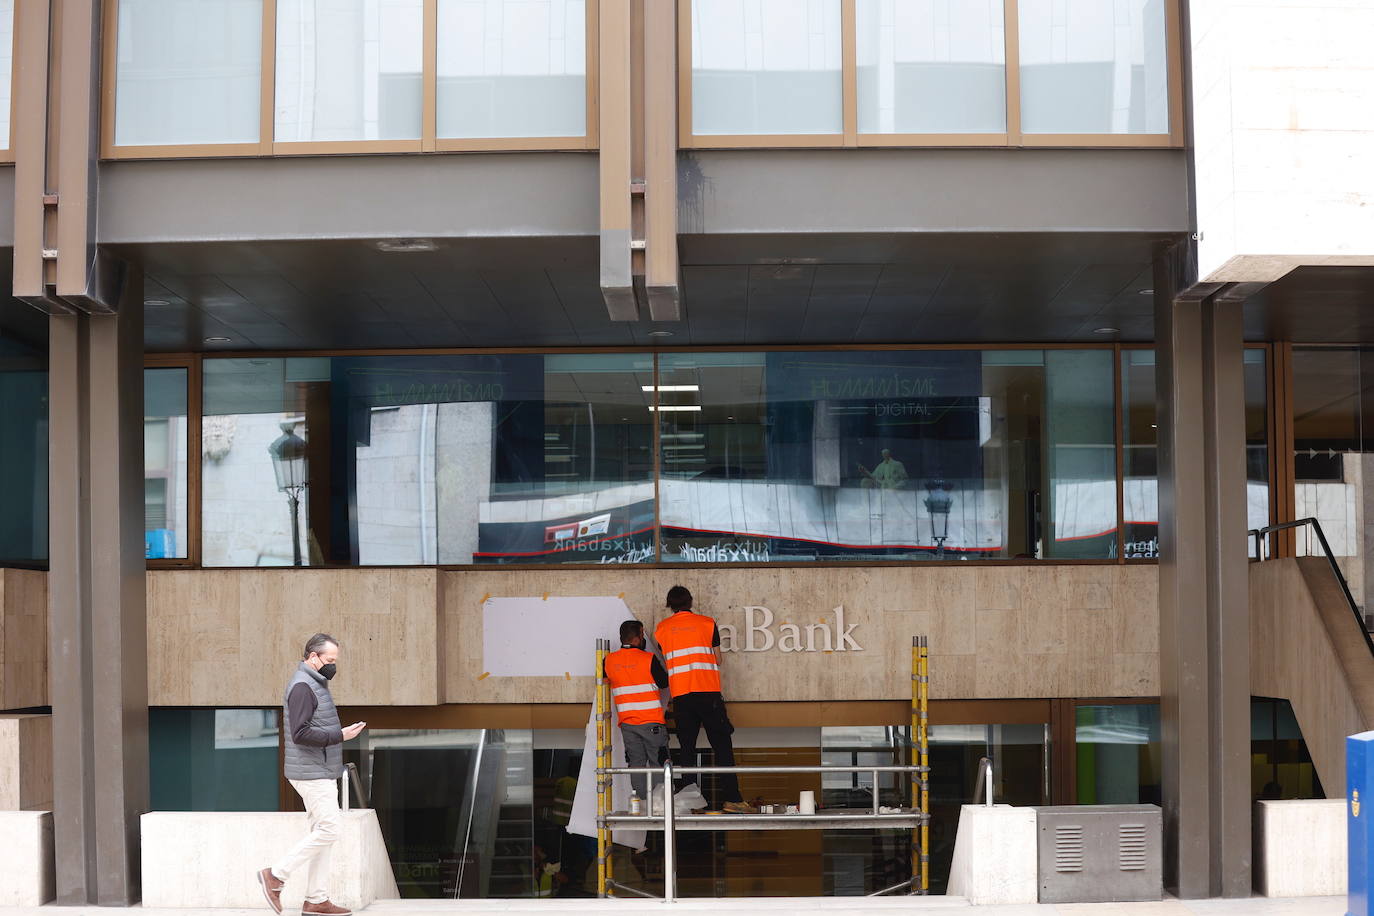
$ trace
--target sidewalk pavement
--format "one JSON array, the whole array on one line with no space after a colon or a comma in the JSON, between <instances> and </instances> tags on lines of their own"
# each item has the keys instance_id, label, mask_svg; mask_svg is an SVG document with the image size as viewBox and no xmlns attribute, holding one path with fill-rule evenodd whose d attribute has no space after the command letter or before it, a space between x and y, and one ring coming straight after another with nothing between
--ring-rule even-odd
<instances>
[{"instance_id":1,"label":"sidewalk pavement","mask_svg":"<svg viewBox=\"0 0 1374 916\"><path fill-rule=\"evenodd\" d=\"M620 916L662 916L666 914L737 913L797 914L840 913L850 916L888 916L894 911L918 911L921 916L1251 916L1345 916L1346 897L1270 898L1182 901L1170 898L1159 902L1086 904L1043 904L972 907L962 898L933 896L924 898L890 897L703 899L682 900L668 907L660 901L641 899L530 899L457 901L411 900L378 901L360 912L375 916L441 916L469 914L539 914L543 916L582 916L593 913L614 913ZM0 907L0 916L107 916L119 912L132 912L147 916L261 916L272 913L268 908L199 910L90 907L47 907ZM295 916L297 911L285 910L286 916Z\"/></svg>"}]
</instances>

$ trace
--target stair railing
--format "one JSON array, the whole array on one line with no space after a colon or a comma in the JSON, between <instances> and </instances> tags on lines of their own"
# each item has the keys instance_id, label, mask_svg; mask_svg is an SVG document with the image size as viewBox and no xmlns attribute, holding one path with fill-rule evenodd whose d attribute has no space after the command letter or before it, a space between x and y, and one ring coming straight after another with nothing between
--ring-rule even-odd
<instances>
[{"instance_id":1,"label":"stair railing","mask_svg":"<svg viewBox=\"0 0 1374 916\"><path fill-rule=\"evenodd\" d=\"M1358 605L1338 564L1318 519L1313 516L1293 521L1281 523L1249 531L1249 536L1254 539L1255 559L1261 562L1266 559L1265 550L1269 537L1278 532L1310 526L1315 534L1330 568L1338 583L1351 613L1355 617L1370 653L1374 657L1374 644Z\"/></svg>"}]
</instances>

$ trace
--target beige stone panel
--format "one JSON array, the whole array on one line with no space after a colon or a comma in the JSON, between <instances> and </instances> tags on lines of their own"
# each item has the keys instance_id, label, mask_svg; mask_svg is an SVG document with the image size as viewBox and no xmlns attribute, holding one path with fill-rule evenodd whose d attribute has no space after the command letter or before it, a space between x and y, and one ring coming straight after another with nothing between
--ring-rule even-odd
<instances>
[{"instance_id":1,"label":"beige stone panel","mask_svg":"<svg viewBox=\"0 0 1374 916\"><path fill-rule=\"evenodd\" d=\"M975 589L975 605L978 610L1014 610L1021 607L1025 567L1018 566L1000 567L974 567Z\"/></svg>"},{"instance_id":2,"label":"beige stone panel","mask_svg":"<svg viewBox=\"0 0 1374 916\"><path fill-rule=\"evenodd\" d=\"M1115 598L1113 586L1120 576L1117 568L1094 566L1066 566L1057 568L1063 574L1066 603L1068 607L1078 609L1109 610L1115 605Z\"/></svg>"},{"instance_id":3,"label":"beige stone panel","mask_svg":"<svg viewBox=\"0 0 1374 916\"><path fill-rule=\"evenodd\" d=\"M52 782L52 739L51 716L32 714L0 714L0 810L34 810L50 807L53 799Z\"/></svg>"},{"instance_id":4,"label":"beige stone panel","mask_svg":"<svg viewBox=\"0 0 1374 916\"><path fill-rule=\"evenodd\" d=\"M1070 577L1076 570L1071 567L1054 567L1028 568L1024 569L1022 605L1017 618L1018 651L1036 654L1067 653L1069 645L1069 618L1066 595L1069 591Z\"/></svg>"},{"instance_id":5,"label":"beige stone panel","mask_svg":"<svg viewBox=\"0 0 1374 916\"><path fill-rule=\"evenodd\" d=\"M969 699L978 697L977 684L977 658L973 655L941 655L932 657L929 663L930 673L930 698L935 699Z\"/></svg>"},{"instance_id":6,"label":"beige stone panel","mask_svg":"<svg viewBox=\"0 0 1374 916\"><path fill-rule=\"evenodd\" d=\"M48 703L47 578L46 572L14 569L0 570L0 709L15 709L42 706Z\"/></svg>"},{"instance_id":7,"label":"beige stone panel","mask_svg":"<svg viewBox=\"0 0 1374 916\"><path fill-rule=\"evenodd\" d=\"M934 654L971 655L977 651L976 623L976 591L975 576L970 570L942 568L928 570L916 568L915 580L927 580L930 584L927 600L915 607L932 611L932 621L929 633L931 650Z\"/></svg>"},{"instance_id":8,"label":"beige stone panel","mask_svg":"<svg viewBox=\"0 0 1374 916\"><path fill-rule=\"evenodd\" d=\"M439 655L436 580L435 570L394 571L385 569L291 570L158 570L149 572L149 684L151 705L272 706L281 703L282 689L299 659L306 639L316 631L329 632L341 642L340 676L332 686L338 701L355 705L429 705L439 701Z\"/></svg>"},{"instance_id":9,"label":"beige stone panel","mask_svg":"<svg viewBox=\"0 0 1374 916\"><path fill-rule=\"evenodd\" d=\"M1114 655L1113 681L1110 696L1121 697L1145 697L1158 696L1160 692L1159 681L1159 662L1158 655L1153 653L1126 653Z\"/></svg>"},{"instance_id":10,"label":"beige stone panel","mask_svg":"<svg viewBox=\"0 0 1374 916\"><path fill-rule=\"evenodd\" d=\"M1116 652L1137 653L1157 653L1159 632L1158 589L1158 567L1150 565L1128 565L1119 568L1113 589L1115 614L1113 618L1115 622L1114 648Z\"/></svg>"}]
</instances>

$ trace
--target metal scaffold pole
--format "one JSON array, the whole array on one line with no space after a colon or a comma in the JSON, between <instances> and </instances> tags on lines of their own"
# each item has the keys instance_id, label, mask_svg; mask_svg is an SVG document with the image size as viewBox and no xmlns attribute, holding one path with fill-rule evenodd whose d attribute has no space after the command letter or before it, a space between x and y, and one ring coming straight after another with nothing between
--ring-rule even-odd
<instances>
[{"instance_id":1,"label":"metal scaffold pole","mask_svg":"<svg viewBox=\"0 0 1374 916\"><path fill-rule=\"evenodd\" d=\"M918 768L911 773L912 804L923 816L921 824L912 834L912 894L929 894L929 810L928 703L929 699L928 654L928 641L926 636L913 637L911 655L912 684L911 725L913 762Z\"/></svg>"},{"instance_id":2,"label":"metal scaffold pole","mask_svg":"<svg viewBox=\"0 0 1374 916\"><path fill-rule=\"evenodd\" d=\"M605 662L608 640L596 639L595 662L596 687L594 705L594 719L596 743L597 852L597 896L603 898L608 896L607 890L609 853L609 833L606 815L610 812L608 790L611 776L605 772L609 765L606 749L606 738L605 721L607 716Z\"/></svg>"}]
</instances>

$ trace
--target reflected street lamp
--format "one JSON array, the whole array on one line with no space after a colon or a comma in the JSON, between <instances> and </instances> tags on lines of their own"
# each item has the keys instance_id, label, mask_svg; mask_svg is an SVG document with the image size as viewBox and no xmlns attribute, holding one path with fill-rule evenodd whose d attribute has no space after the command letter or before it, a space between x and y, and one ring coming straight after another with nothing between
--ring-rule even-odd
<instances>
[{"instance_id":1,"label":"reflected street lamp","mask_svg":"<svg viewBox=\"0 0 1374 916\"><path fill-rule=\"evenodd\" d=\"M306 457L307 442L294 433L295 421L288 420L279 423L283 434L271 443L268 448L274 468L278 490L287 494L290 511L293 554L293 565L302 566L299 531L299 507L301 495L308 484L308 469Z\"/></svg>"},{"instance_id":2,"label":"reflected street lamp","mask_svg":"<svg viewBox=\"0 0 1374 916\"><path fill-rule=\"evenodd\" d=\"M932 536L937 546L937 559L944 559L944 544L948 537L949 518L953 502L949 486L944 479L936 479L925 482L925 488L929 494L923 501L931 520Z\"/></svg>"}]
</instances>

